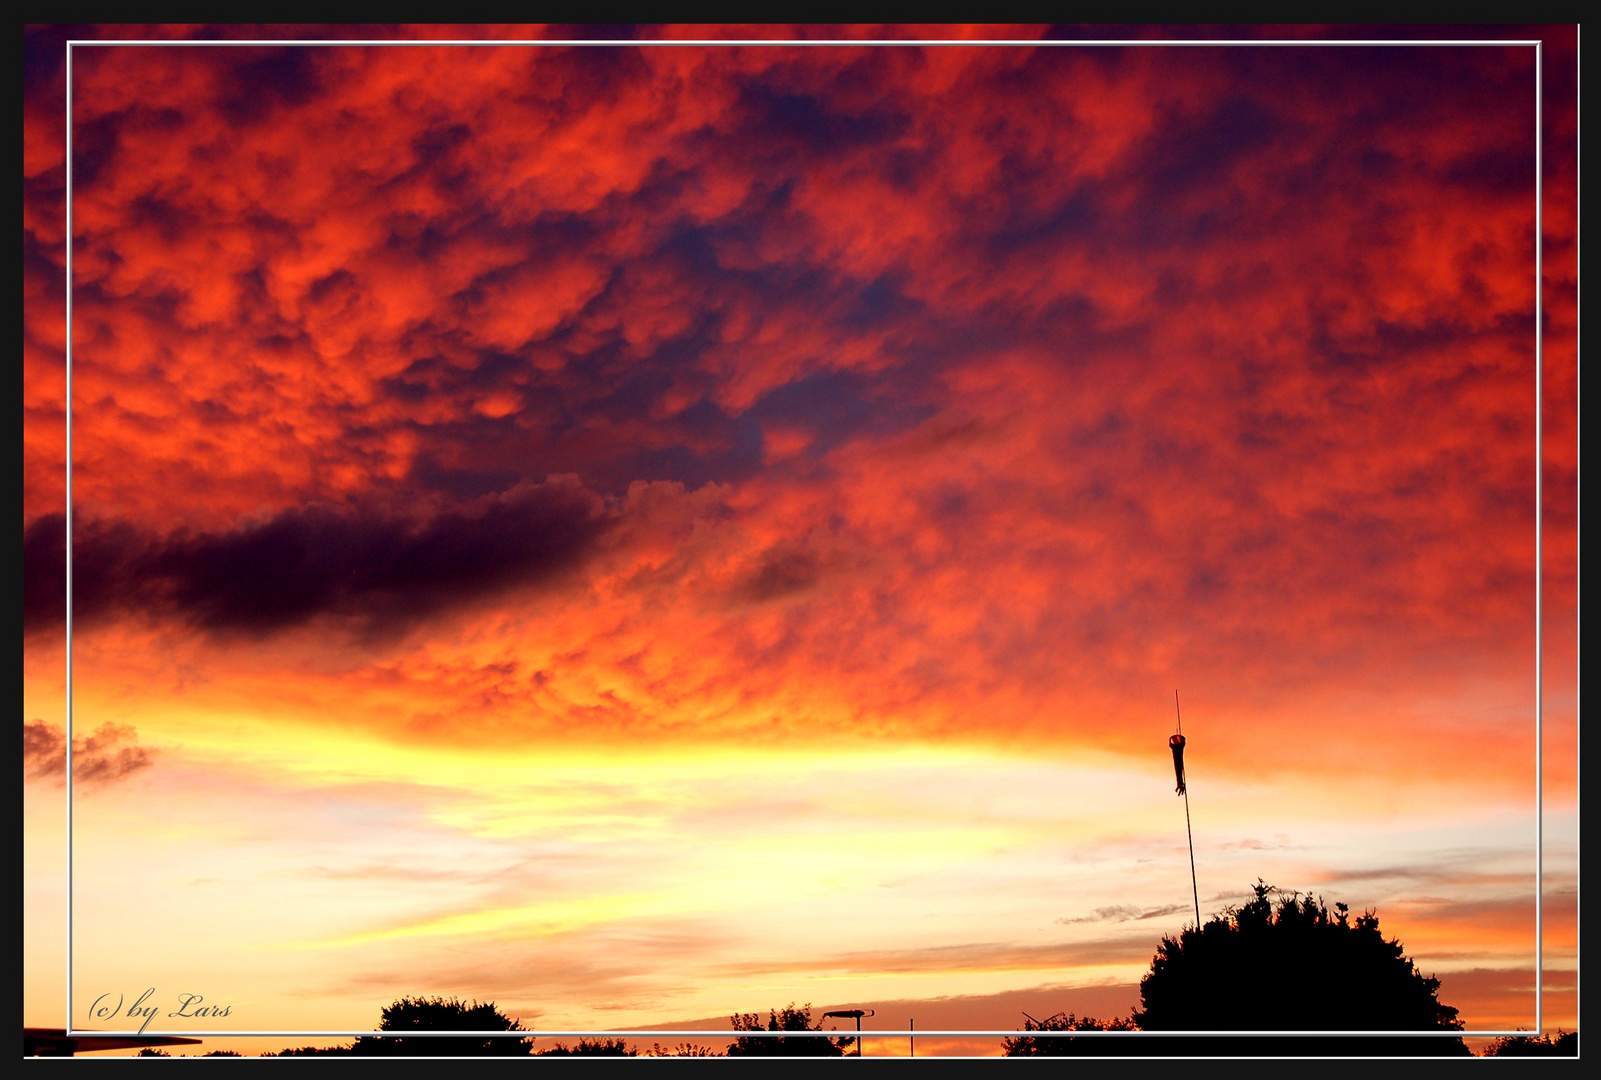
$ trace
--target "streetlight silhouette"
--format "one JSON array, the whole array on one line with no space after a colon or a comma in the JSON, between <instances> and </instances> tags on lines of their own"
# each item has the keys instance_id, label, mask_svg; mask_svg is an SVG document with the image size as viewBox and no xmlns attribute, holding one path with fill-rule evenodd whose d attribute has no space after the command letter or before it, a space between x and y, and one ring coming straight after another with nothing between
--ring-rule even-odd
<instances>
[{"instance_id":1,"label":"streetlight silhouette","mask_svg":"<svg viewBox=\"0 0 1601 1080\"><path fill-rule=\"evenodd\" d=\"M865 1016L875 1016L875 1010L856 1010L829 1011L822 1014L822 1020L833 1017L848 1018L854 1018L856 1022L857 1056L862 1056L861 1019Z\"/></svg>"}]
</instances>

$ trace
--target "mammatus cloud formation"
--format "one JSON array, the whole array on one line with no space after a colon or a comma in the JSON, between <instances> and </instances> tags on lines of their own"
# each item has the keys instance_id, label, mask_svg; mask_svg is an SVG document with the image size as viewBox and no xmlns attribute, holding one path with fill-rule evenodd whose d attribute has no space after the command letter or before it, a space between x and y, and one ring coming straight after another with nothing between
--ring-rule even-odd
<instances>
[{"instance_id":1,"label":"mammatus cloud formation","mask_svg":"<svg viewBox=\"0 0 1601 1080\"><path fill-rule=\"evenodd\" d=\"M114 782L151 766L154 752L138 744L138 734L133 727L105 723L94 734L75 738L73 745L74 784L89 788ZM66 738L61 729L39 720L24 723L23 737L23 771L26 779L54 779L63 783L66 769Z\"/></svg>"},{"instance_id":2,"label":"mammatus cloud formation","mask_svg":"<svg viewBox=\"0 0 1601 1080\"><path fill-rule=\"evenodd\" d=\"M991 737L1019 728L1118 743L1130 694L1202 671L1226 674L1224 696L1263 718L1296 702L1333 722L1353 681L1384 701L1397 686L1417 687L1424 711L1450 711L1462 658L1506 684L1531 636L1532 470L1532 132L1520 102L1533 81L1527 51L1491 46L1468 50L1107 51L1060 49L567 49L329 48L86 50L78 68L75 185L78 588L82 629L115 646L118 610L209 632L416 630L493 606L497 592L544 580L543 611L567 613L563 654L637 731L680 724L642 700L728 717L729 732L779 716ZM29 577L30 629L61 609L48 556ZM61 549L47 511L24 520L28 555ZM742 722L727 714L730 697L775 703ZM507 649L528 654L533 644L492 614ZM839 688L841 701L808 700L802 685ZM418 712L447 713L470 702L429 701Z\"/></svg>"}]
</instances>

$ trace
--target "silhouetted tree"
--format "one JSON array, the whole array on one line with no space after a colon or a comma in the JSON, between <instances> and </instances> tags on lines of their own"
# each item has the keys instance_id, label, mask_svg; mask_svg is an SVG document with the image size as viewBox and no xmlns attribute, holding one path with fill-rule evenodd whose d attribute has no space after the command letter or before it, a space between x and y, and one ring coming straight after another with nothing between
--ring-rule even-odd
<instances>
[{"instance_id":1,"label":"silhouetted tree","mask_svg":"<svg viewBox=\"0 0 1601 1080\"><path fill-rule=\"evenodd\" d=\"M1142 1003L1130 1018L1141 1031L1273 1031L1284 1030L1433 1031L1462 1030L1455 1009L1438 1001L1439 981L1418 972L1398 941L1384 939L1373 911L1351 918L1346 904L1337 904L1333 916L1321 901L1277 891L1258 880L1252 900L1174 938L1165 936L1140 987ZM1164 1053L1464 1055L1469 1052L1460 1038L1383 1036L1277 1039L1165 1038L1152 1044Z\"/></svg>"},{"instance_id":2,"label":"silhouetted tree","mask_svg":"<svg viewBox=\"0 0 1601 1080\"><path fill-rule=\"evenodd\" d=\"M1076 1038L1068 1036L1040 1037L1027 1034L1004 1040L1002 1053L1006 1056L1119 1056L1131 1052L1135 1041L1125 1037ZM1127 1019L1099 1020L1091 1016L1079 1017L1072 1013L1058 1013L1043 1020L1037 1020L1025 1014L1024 1032L1091 1031L1135 1031L1133 1023ZM1141 1052L1149 1048L1148 1042L1141 1042Z\"/></svg>"},{"instance_id":3,"label":"silhouetted tree","mask_svg":"<svg viewBox=\"0 0 1601 1080\"><path fill-rule=\"evenodd\" d=\"M319 1047L305 1046L298 1048L288 1048L276 1053L262 1053L262 1057L339 1056L349 1056L355 1052L352 1045L337 1045L332 1047Z\"/></svg>"},{"instance_id":4,"label":"silhouetted tree","mask_svg":"<svg viewBox=\"0 0 1601 1080\"><path fill-rule=\"evenodd\" d=\"M565 1056L588 1055L611 1056L637 1056L639 1052L628 1048L626 1041L620 1038L581 1038L577 1045L570 1048L560 1042L553 1048L539 1052L538 1056Z\"/></svg>"},{"instance_id":5,"label":"silhouetted tree","mask_svg":"<svg viewBox=\"0 0 1601 1080\"><path fill-rule=\"evenodd\" d=\"M737 1039L727 1047L727 1056L842 1056L847 1048L854 1044L854 1036L835 1039L823 1037L754 1037L744 1036ZM823 1029L811 1024L810 1003L798 1008L792 1002L780 1010L770 1010L768 1021L764 1025L758 1013L734 1014L730 1019L735 1031L814 1031Z\"/></svg>"},{"instance_id":6,"label":"silhouetted tree","mask_svg":"<svg viewBox=\"0 0 1601 1080\"><path fill-rule=\"evenodd\" d=\"M406 997L383 1009L379 1029L385 1031L523 1031L520 1023L497 1010L492 1002L467 1004L455 999ZM533 1040L501 1037L394 1037L362 1036L349 1052L366 1056L422 1055L434 1056L518 1056L531 1054Z\"/></svg>"},{"instance_id":7,"label":"silhouetted tree","mask_svg":"<svg viewBox=\"0 0 1601 1080\"><path fill-rule=\"evenodd\" d=\"M1548 1035L1537 1036L1532 1034L1501 1037L1483 1050L1483 1056L1497 1057L1508 1056L1577 1056L1578 1050L1577 1032L1567 1032L1559 1028L1555 1037Z\"/></svg>"},{"instance_id":8,"label":"silhouetted tree","mask_svg":"<svg viewBox=\"0 0 1601 1080\"><path fill-rule=\"evenodd\" d=\"M714 1057L723 1055L708 1047L687 1042L682 1042L670 1048L655 1041L650 1049L644 1052L644 1056L651 1057Z\"/></svg>"}]
</instances>

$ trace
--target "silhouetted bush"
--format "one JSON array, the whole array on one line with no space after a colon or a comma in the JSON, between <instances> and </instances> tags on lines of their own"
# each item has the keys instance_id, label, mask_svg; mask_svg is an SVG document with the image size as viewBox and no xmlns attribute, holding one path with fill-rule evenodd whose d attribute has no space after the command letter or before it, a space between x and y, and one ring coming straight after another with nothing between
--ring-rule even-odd
<instances>
[{"instance_id":1,"label":"silhouetted bush","mask_svg":"<svg viewBox=\"0 0 1601 1080\"><path fill-rule=\"evenodd\" d=\"M842 1056L846 1048L854 1044L855 1036L835 1039L824 1037L754 1037L744 1036L737 1039L727 1047L727 1056ZM781 1010L770 1010L767 1024L763 1024L759 1014L734 1014L730 1019L735 1031L814 1031L822 1029L811 1024L810 1003L797 1009L792 1002Z\"/></svg>"},{"instance_id":2,"label":"silhouetted bush","mask_svg":"<svg viewBox=\"0 0 1601 1080\"><path fill-rule=\"evenodd\" d=\"M1126 1036L1078 1038L1067 1036L1040 1037L1026 1034L1004 1040L1003 1049L1004 1056L1122 1056L1146 1051L1148 1040L1132 1040ZM1072 1013L1058 1013L1041 1021L1027 1016L1023 1031L1029 1032L1104 1031L1135 1031L1133 1023L1127 1019L1099 1020L1091 1016L1079 1017ZM1140 1042L1140 1050L1133 1049L1136 1042Z\"/></svg>"},{"instance_id":3,"label":"silhouetted bush","mask_svg":"<svg viewBox=\"0 0 1601 1080\"><path fill-rule=\"evenodd\" d=\"M1337 904L1333 916L1321 901L1282 893L1276 905L1270 897L1278 891L1258 881L1252 901L1216 916L1199 929L1185 929L1177 939L1165 936L1140 987L1141 1005L1130 1018L1142 1031L1461 1031L1457 1010L1438 1001L1439 981L1418 972L1398 941L1384 939L1373 911L1351 918L1346 904ZM1164 1054L1467 1055L1461 1038L1378 1036L1276 1039L1164 1038L1150 1043Z\"/></svg>"},{"instance_id":4,"label":"silhouetted bush","mask_svg":"<svg viewBox=\"0 0 1601 1080\"><path fill-rule=\"evenodd\" d=\"M686 1042L681 1043L669 1048L657 1042L644 1052L644 1056L651 1057L711 1057L724 1056L718 1052L707 1047Z\"/></svg>"},{"instance_id":5,"label":"silhouetted bush","mask_svg":"<svg viewBox=\"0 0 1601 1080\"><path fill-rule=\"evenodd\" d=\"M576 1046L570 1048L560 1042L553 1048L539 1052L538 1056L564 1056L587 1055L614 1056L637 1056L638 1051L629 1049L624 1038L582 1038Z\"/></svg>"},{"instance_id":6,"label":"silhouetted bush","mask_svg":"<svg viewBox=\"0 0 1601 1080\"><path fill-rule=\"evenodd\" d=\"M1513 1056L1578 1056L1578 1038L1576 1032L1567 1032L1559 1028L1554 1038L1549 1035L1519 1035L1499 1038L1483 1051L1483 1055L1492 1057Z\"/></svg>"},{"instance_id":7,"label":"silhouetted bush","mask_svg":"<svg viewBox=\"0 0 1601 1080\"><path fill-rule=\"evenodd\" d=\"M385 1031L523 1031L520 1024L497 1010L492 1003L464 1003L455 998L408 998L402 999L383 1009L379 1029ZM533 1038L459 1037L393 1037L363 1036L356 1041L350 1052L362 1056L422 1055L431 1056L521 1056L531 1054Z\"/></svg>"}]
</instances>

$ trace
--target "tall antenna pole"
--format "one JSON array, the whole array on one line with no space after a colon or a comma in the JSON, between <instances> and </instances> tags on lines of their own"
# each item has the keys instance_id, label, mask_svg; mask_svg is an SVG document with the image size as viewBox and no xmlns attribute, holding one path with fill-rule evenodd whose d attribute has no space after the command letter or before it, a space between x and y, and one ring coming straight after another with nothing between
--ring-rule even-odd
<instances>
[{"instance_id":1,"label":"tall antenna pole","mask_svg":"<svg viewBox=\"0 0 1601 1080\"><path fill-rule=\"evenodd\" d=\"M1186 812L1186 827L1189 849L1192 874L1192 895L1194 899L1197 933L1201 928L1201 919L1198 898L1198 887L1196 877L1194 850L1187 789L1187 781L1180 786L1184 797ZM1182 722L1178 692L1175 688L1175 709L1179 735L1182 739Z\"/></svg>"}]
</instances>

